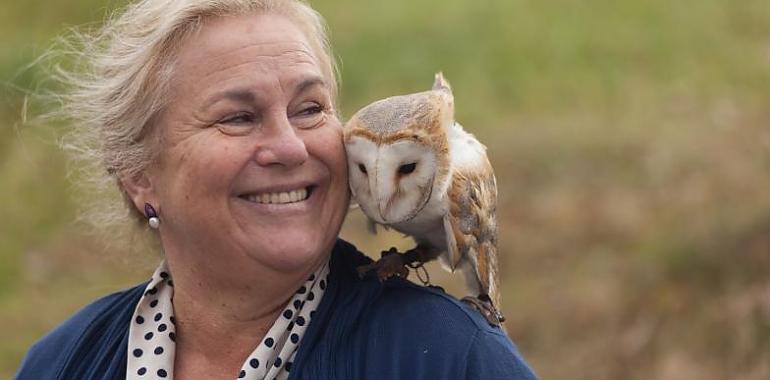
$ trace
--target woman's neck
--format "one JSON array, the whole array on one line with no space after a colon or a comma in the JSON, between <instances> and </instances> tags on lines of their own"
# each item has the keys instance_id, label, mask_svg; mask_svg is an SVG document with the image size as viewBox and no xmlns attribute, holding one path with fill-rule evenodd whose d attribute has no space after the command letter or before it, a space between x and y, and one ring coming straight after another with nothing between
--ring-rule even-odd
<instances>
[{"instance_id":1,"label":"woman's neck","mask_svg":"<svg viewBox=\"0 0 770 380\"><path fill-rule=\"evenodd\" d=\"M188 378L183 374L189 374L194 378L218 378L217 374L233 379L247 357L257 346L274 323L281 311L302 284L321 263L311 264L306 269L292 273L277 272L249 260L232 260L220 257L216 262L197 262L189 256L176 255L167 251L166 255L174 284L173 303L176 327L175 379ZM213 257L200 255L195 257ZM212 376L200 376L204 373Z\"/></svg>"},{"instance_id":2,"label":"woman's neck","mask_svg":"<svg viewBox=\"0 0 770 380\"><path fill-rule=\"evenodd\" d=\"M224 296L219 304L214 304L200 300L196 292L185 292L183 285L177 283L173 300L176 325L175 379L200 378L235 378L247 357L262 340L275 321L283 306L262 307L253 304L250 309L244 305L235 305ZM205 296L201 299L211 299Z\"/></svg>"}]
</instances>

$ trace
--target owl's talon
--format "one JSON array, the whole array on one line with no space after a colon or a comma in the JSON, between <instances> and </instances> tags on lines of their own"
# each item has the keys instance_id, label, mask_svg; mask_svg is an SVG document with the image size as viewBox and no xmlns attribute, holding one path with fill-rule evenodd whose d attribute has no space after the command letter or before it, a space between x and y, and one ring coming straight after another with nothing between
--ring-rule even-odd
<instances>
[{"instance_id":1,"label":"owl's talon","mask_svg":"<svg viewBox=\"0 0 770 380\"><path fill-rule=\"evenodd\" d=\"M498 327L505 321L505 317L503 315L493 304L489 296L485 294L482 294L477 297L464 297L461 301L480 312L485 319L493 326Z\"/></svg>"},{"instance_id":2,"label":"owl's talon","mask_svg":"<svg viewBox=\"0 0 770 380\"><path fill-rule=\"evenodd\" d=\"M397 254L399 253L396 247L392 247L385 251L381 251L381 257L385 257L385 256L393 254Z\"/></svg>"},{"instance_id":3,"label":"owl's talon","mask_svg":"<svg viewBox=\"0 0 770 380\"><path fill-rule=\"evenodd\" d=\"M408 276L409 272L406 266L407 263L403 255L399 253L395 247L393 247L388 250L381 252L381 258L378 260L369 264L361 266L357 268L358 274L362 279L370 271L374 270L380 282L383 282L391 277L396 276L406 279Z\"/></svg>"}]
</instances>

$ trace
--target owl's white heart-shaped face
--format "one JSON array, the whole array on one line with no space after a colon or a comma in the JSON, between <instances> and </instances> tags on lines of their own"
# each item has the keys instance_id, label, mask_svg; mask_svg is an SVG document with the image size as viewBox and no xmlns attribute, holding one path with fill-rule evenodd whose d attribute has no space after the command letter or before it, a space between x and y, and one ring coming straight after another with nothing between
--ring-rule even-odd
<instances>
[{"instance_id":1,"label":"owl's white heart-shaped face","mask_svg":"<svg viewBox=\"0 0 770 380\"><path fill-rule=\"evenodd\" d=\"M349 171L349 181L352 194L366 215L378 223L386 225L406 221L412 218L423 208L430 198L436 176L437 158L431 147L407 138L379 145L373 141L361 136L355 136L350 138L346 145Z\"/></svg>"}]
</instances>

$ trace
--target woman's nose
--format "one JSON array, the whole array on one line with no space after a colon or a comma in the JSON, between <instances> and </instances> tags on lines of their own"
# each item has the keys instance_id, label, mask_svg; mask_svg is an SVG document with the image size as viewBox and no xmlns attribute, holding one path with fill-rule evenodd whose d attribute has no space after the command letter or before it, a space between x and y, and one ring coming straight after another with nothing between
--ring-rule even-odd
<instances>
[{"instance_id":1,"label":"woman's nose","mask_svg":"<svg viewBox=\"0 0 770 380\"><path fill-rule=\"evenodd\" d=\"M256 153L256 161L259 165L264 166L279 165L289 167L295 167L303 164L307 159L309 155L304 142L298 135L285 114L269 118L267 124L263 126L262 140Z\"/></svg>"}]
</instances>

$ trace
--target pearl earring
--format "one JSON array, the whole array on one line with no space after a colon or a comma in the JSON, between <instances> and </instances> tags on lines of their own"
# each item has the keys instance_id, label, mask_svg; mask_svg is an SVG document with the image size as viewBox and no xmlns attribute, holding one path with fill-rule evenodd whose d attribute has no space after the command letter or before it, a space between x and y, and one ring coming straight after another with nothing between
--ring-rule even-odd
<instances>
[{"instance_id":1,"label":"pearl earring","mask_svg":"<svg viewBox=\"0 0 770 380\"><path fill-rule=\"evenodd\" d=\"M145 203L145 214L148 219L148 223L150 227L154 229L158 229L159 227L160 221L157 215L157 213L153 206L148 203Z\"/></svg>"}]
</instances>

